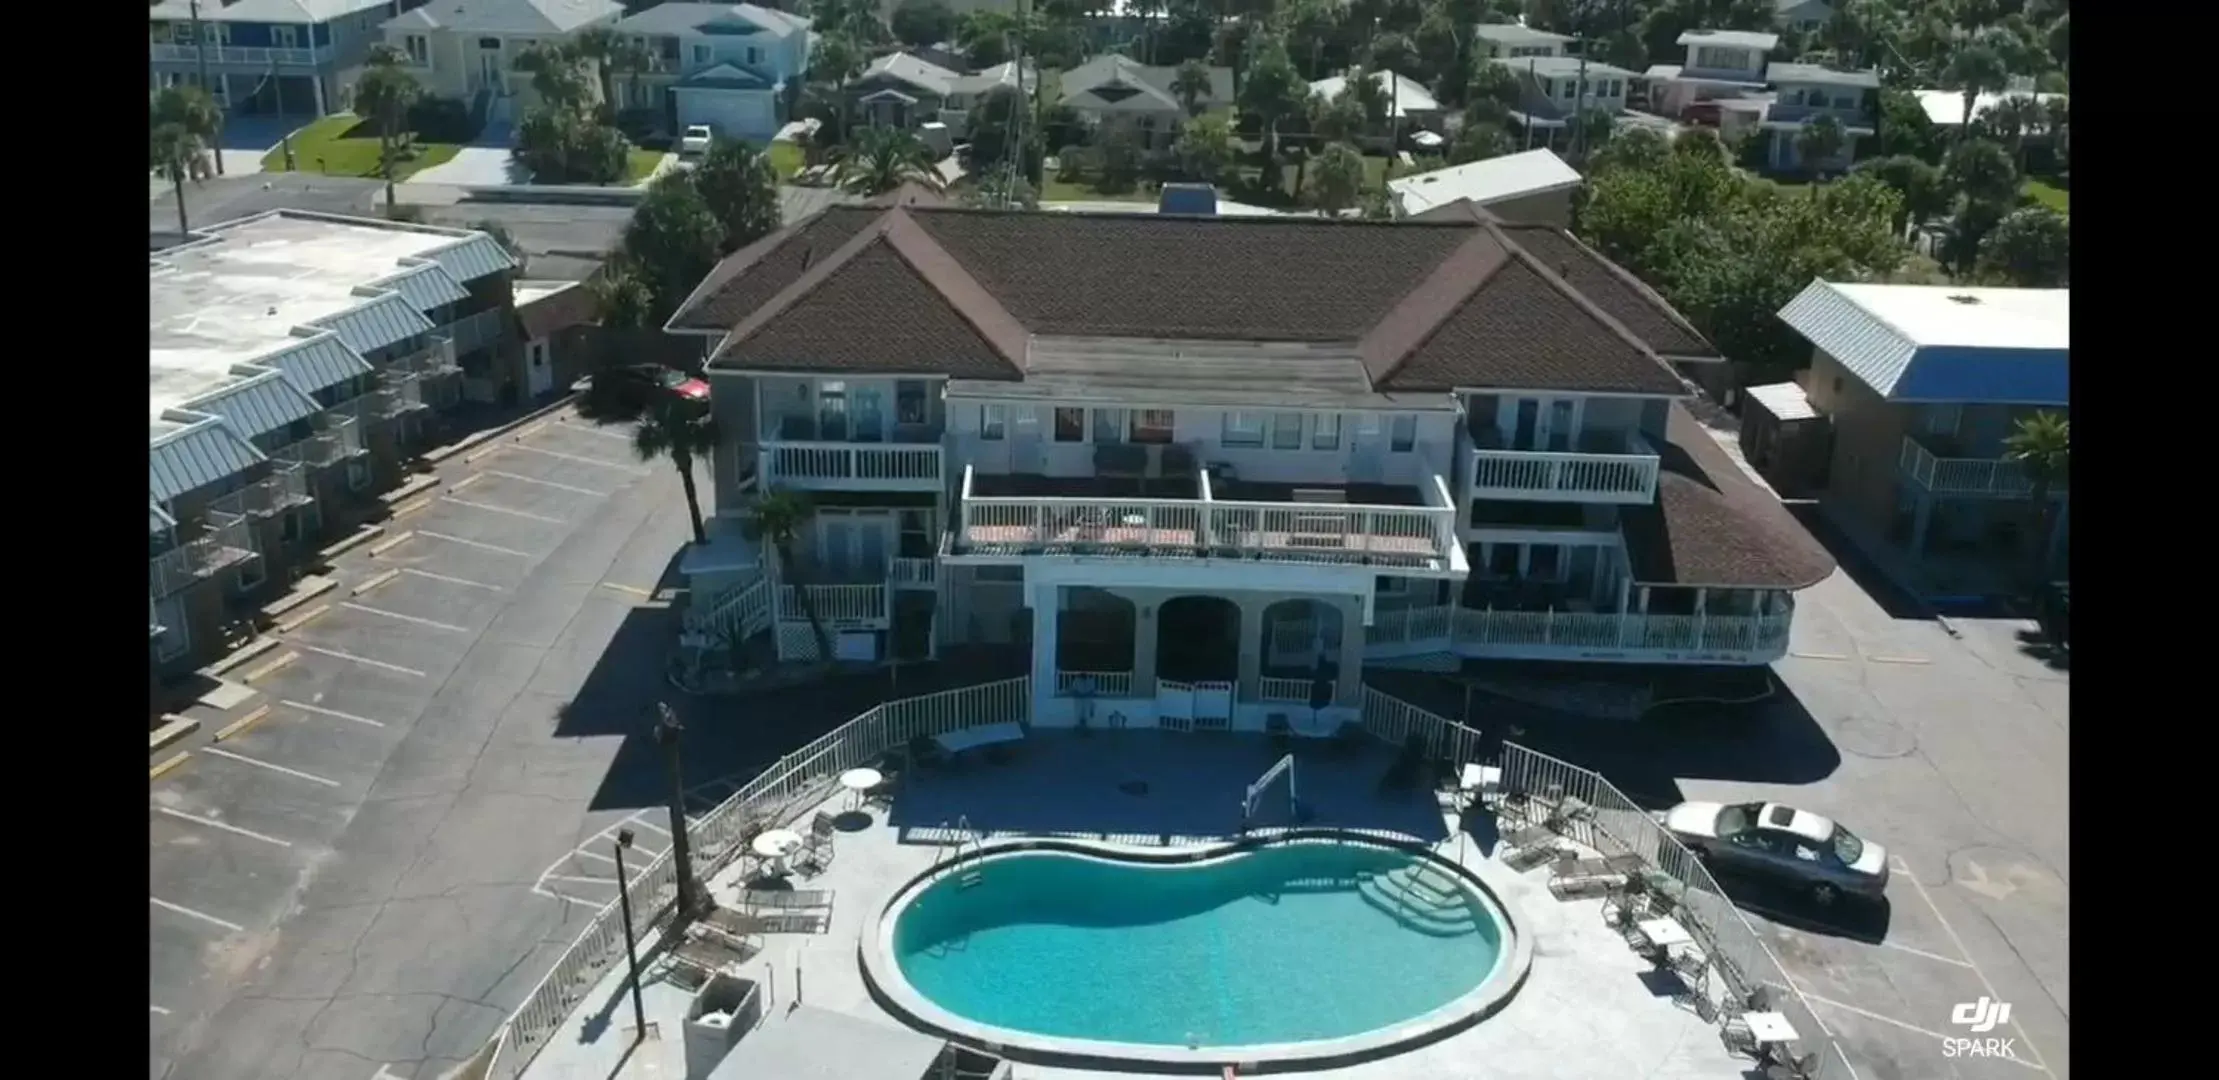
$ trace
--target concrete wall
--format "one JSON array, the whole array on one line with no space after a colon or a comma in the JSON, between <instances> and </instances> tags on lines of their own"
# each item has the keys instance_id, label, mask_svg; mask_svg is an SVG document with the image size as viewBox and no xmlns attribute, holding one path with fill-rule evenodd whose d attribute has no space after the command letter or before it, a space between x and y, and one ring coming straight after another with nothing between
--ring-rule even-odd
<instances>
[{"instance_id":1,"label":"concrete wall","mask_svg":"<svg viewBox=\"0 0 2219 1080\"><path fill-rule=\"evenodd\" d=\"M756 380L748 376L712 372L707 376L711 386L711 408L719 430L720 447L712 462L714 512L721 515L737 512L748 498L742 491L742 479L753 476L756 468Z\"/></svg>"},{"instance_id":2,"label":"concrete wall","mask_svg":"<svg viewBox=\"0 0 2219 1080\"><path fill-rule=\"evenodd\" d=\"M1832 422L1833 434L1826 499L1870 528L1884 532L1895 517L1899 488L1898 463L1903 439L1909 432L1908 410L1881 397L1822 350L1815 350L1812 365L1802 375L1806 395L1815 410Z\"/></svg>"}]
</instances>

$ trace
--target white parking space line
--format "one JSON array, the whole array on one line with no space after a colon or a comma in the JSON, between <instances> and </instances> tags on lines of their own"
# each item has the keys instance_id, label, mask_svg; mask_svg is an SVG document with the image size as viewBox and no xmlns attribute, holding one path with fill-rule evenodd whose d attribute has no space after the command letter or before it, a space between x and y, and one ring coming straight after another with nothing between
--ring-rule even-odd
<instances>
[{"instance_id":1,"label":"white parking space line","mask_svg":"<svg viewBox=\"0 0 2219 1080\"><path fill-rule=\"evenodd\" d=\"M212 924L234 932L244 932L244 927L233 922L155 897L150 897L150 903L154 906ZM167 1011L152 1007L166 1015Z\"/></svg>"},{"instance_id":2,"label":"white parking space line","mask_svg":"<svg viewBox=\"0 0 2219 1080\"><path fill-rule=\"evenodd\" d=\"M213 746L202 747L202 753L240 762L285 775L335 788L341 786L338 781L326 778Z\"/></svg>"},{"instance_id":3,"label":"white parking space line","mask_svg":"<svg viewBox=\"0 0 2219 1080\"><path fill-rule=\"evenodd\" d=\"M565 421L560 429L579 432L625 442L629 445L633 440L632 434L628 430L613 429L607 426L588 423Z\"/></svg>"},{"instance_id":4,"label":"white parking space line","mask_svg":"<svg viewBox=\"0 0 2219 1080\"><path fill-rule=\"evenodd\" d=\"M608 855L581 847L575 850L575 854L614 864L616 860L612 855Z\"/></svg>"},{"instance_id":5,"label":"white parking space line","mask_svg":"<svg viewBox=\"0 0 2219 1080\"><path fill-rule=\"evenodd\" d=\"M1945 1040L1960 1037L1947 1034L1892 1018L1866 1009L1805 992L1802 997L1809 1002L1835 1009L1916 1034L1940 1040ZM2045 1065L2004 1054L2003 1059L2038 1071L2049 1072Z\"/></svg>"},{"instance_id":6,"label":"white parking space line","mask_svg":"<svg viewBox=\"0 0 2219 1080\"><path fill-rule=\"evenodd\" d=\"M451 496L443 496L443 501L481 511L510 516L546 524L559 525L569 524L563 519Z\"/></svg>"},{"instance_id":7,"label":"white parking space line","mask_svg":"<svg viewBox=\"0 0 2219 1080\"><path fill-rule=\"evenodd\" d=\"M551 458L592 465L634 475L645 475L646 469L631 465L603 460L588 456L555 451L525 443L518 443L511 448L542 455ZM630 436L624 436L625 442L630 443Z\"/></svg>"},{"instance_id":8,"label":"white parking space line","mask_svg":"<svg viewBox=\"0 0 2219 1080\"><path fill-rule=\"evenodd\" d=\"M557 892L535 886L533 890L535 894L581 906L598 911L608 906L609 901L593 901L570 896Z\"/></svg>"},{"instance_id":9,"label":"white parking space line","mask_svg":"<svg viewBox=\"0 0 2219 1080\"><path fill-rule=\"evenodd\" d=\"M280 698L278 704L285 707L309 713L381 728L386 726L384 722L357 715L310 704Z\"/></svg>"},{"instance_id":10,"label":"white parking space line","mask_svg":"<svg viewBox=\"0 0 2219 1080\"><path fill-rule=\"evenodd\" d=\"M599 497L606 497L610 492L561 483L494 469L482 469L482 474L584 495Z\"/></svg>"},{"instance_id":11,"label":"white parking space line","mask_svg":"<svg viewBox=\"0 0 2219 1080\"><path fill-rule=\"evenodd\" d=\"M182 820L232 833L288 849L292 846L291 842L220 821L164 807L156 806L153 810Z\"/></svg>"},{"instance_id":12,"label":"white parking space line","mask_svg":"<svg viewBox=\"0 0 2219 1080\"><path fill-rule=\"evenodd\" d=\"M1949 938L1952 945L1967 961L1967 966L1980 981L1983 988L1992 1000L2003 1000L1986 974L1972 961L1970 953L1959 935L1934 902L1926 887L1915 875L1906 872L1904 876L1908 877L1919 895ZM2049 1072L2043 1055L2014 1016L2010 1021L2013 1030L2033 1056L2033 1062L2023 1062L2045 1072ZM1907 871L1909 866L1905 863L1902 868Z\"/></svg>"},{"instance_id":13,"label":"white parking space line","mask_svg":"<svg viewBox=\"0 0 2219 1080\"><path fill-rule=\"evenodd\" d=\"M520 558L532 558L531 553L427 530L417 530L415 535L454 544Z\"/></svg>"},{"instance_id":14,"label":"white parking space line","mask_svg":"<svg viewBox=\"0 0 2219 1080\"><path fill-rule=\"evenodd\" d=\"M606 878L593 876L557 874L544 874L544 880L572 881L599 884L613 885L617 883L615 878L611 877Z\"/></svg>"},{"instance_id":15,"label":"white parking space line","mask_svg":"<svg viewBox=\"0 0 2219 1080\"><path fill-rule=\"evenodd\" d=\"M426 677L426 672L386 662L359 656L339 650L305 644L296 641L289 643L292 647L326 656L349 661L418 678Z\"/></svg>"},{"instance_id":16,"label":"white parking space line","mask_svg":"<svg viewBox=\"0 0 2219 1080\"><path fill-rule=\"evenodd\" d=\"M468 628L461 626L346 601L342 601L338 606L351 610L362 612L417 625L458 633L469 633Z\"/></svg>"},{"instance_id":17,"label":"white parking space line","mask_svg":"<svg viewBox=\"0 0 2219 1080\"><path fill-rule=\"evenodd\" d=\"M1878 944L1887 948L1969 970L1977 970L1972 963L1889 941L1883 941Z\"/></svg>"},{"instance_id":18,"label":"white parking space line","mask_svg":"<svg viewBox=\"0 0 2219 1080\"><path fill-rule=\"evenodd\" d=\"M628 819L634 823L652 830L665 836L671 835L670 830L664 826L656 824L650 821L635 819Z\"/></svg>"},{"instance_id":19,"label":"white parking space line","mask_svg":"<svg viewBox=\"0 0 2219 1080\"><path fill-rule=\"evenodd\" d=\"M160 1006L150 1004L149 1008L151 1014L166 1016L171 1014L171 1010Z\"/></svg>"},{"instance_id":20,"label":"white parking space line","mask_svg":"<svg viewBox=\"0 0 2219 1080\"><path fill-rule=\"evenodd\" d=\"M499 593L507 591L504 587L407 567L402 567L398 570L403 574L460 586L477 588Z\"/></svg>"}]
</instances>

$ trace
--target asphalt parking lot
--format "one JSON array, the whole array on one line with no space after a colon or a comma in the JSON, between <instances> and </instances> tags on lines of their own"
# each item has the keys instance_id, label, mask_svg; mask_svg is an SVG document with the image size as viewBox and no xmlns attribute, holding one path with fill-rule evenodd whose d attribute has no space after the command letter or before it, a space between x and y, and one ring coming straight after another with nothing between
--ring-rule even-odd
<instances>
[{"instance_id":1,"label":"asphalt parking lot","mask_svg":"<svg viewBox=\"0 0 2219 1080\"><path fill-rule=\"evenodd\" d=\"M150 1076L189 1079L435 1076L481 1045L592 912L534 892L543 870L640 807L607 805L604 788L631 724L578 725L578 702L590 681L605 706L639 712L651 702L667 629L660 582L688 527L670 466L636 462L623 434L556 420L449 462L423 507L389 522L383 540L340 557L322 611L288 632L252 684L259 695L183 764L154 780L150 794ZM605 668L605 653L646 674L643 682Z\"/></svg>"}]
</instances>

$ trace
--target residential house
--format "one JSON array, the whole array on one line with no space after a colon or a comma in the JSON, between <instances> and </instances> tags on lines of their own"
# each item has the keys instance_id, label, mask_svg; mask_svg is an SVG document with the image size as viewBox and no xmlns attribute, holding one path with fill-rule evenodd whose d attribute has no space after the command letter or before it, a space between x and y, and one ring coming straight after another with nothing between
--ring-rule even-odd
<instances>
[{"instance_id":1,"label":"residential house","mask_svg":"<svg viewBox=\"0 0 2219 1080\"><path fill-rule=\"evenodd\" d=\"M371 45L380 39L379 26L390 10L385 0L208 0L198 5L198 36L196 40L194 5L187 0L160 0L150 6L150 89L198 83L204 62L211 94L220 105L238 114L319 116L344 109Z\"/></svg>"},{"instance_id":2,"label":"residential house","mask_svg":"<svg viewBox=\"0 0 2219 1080\"><path fill-rule=\"evenodd\" d=\"M1511 23L1481 24L1475 30L1475 48L1480 56L1493 59L1512 59L1530 57L1558 57L1566 55L1566 47L1573 40L1572 36Z\"/></svg>"},{"instance_id":3,"label":"residential house","mask_svg":"<svg viewBox=\"0 0 2219 1080\"><path fill-rule=\"evenodd\" d=\"M2038 549L2060 561L2067 552L2069 494L2063 482L2054 487L2053 531L2045 537L2032 525L2032 480L2020 465L2005 459L2005 443L2020 419L2041 410L2069 415L2069 291L1814 282L1779 312L1780 319L1812 344L1814 360L1801 379L1800 393L1831 434L1826 473L1815 480L1829 514L1880 563L1929 596L1989 594L2020 579Z\"/></svg>"},{"instance_id":4,"label":"residential house","mask_svg":"<svg viewBox=\"0 0 2219 1080\"><path fill-rule=\"evenodd\" d=\"M724 137L767 143L789 119L791 102L807 72L810 56L810 20L804 16L751 4L663 3L617 21L615 31L638 41L652 58L649 70L619 79L622 107L664 109L674 130L705 124Z\"/></svg>"},{"instance_id":5,"label":"residential house","mask_svg":"<svg viewBox=\"0 0 2219 1080\"><path fill-rule=\"evenodd\" d=\"M1525 131L1529 141L1552 147L1571 145L1574 131L1570 123L1581 113L1598 111L1613 116L1624 112L1635 73L1601 62L1561 56L1531 56L1496 60L1519 76L1521 98L1509 114L1511 120Z\"/></svg>"},{"instance_id":6,"label":"residential house","mask_svg":"<svg viewBox=\"0 0 2219 1080\"><path fill-rule=\"evenodd\" d=\"M1767 54L1778 46L1777 34L1735 31L1695 30L1680 34L1675 43L1687 50L1684 65L1653 64L1642 76L1647 85L1648 110L1671 119L1689 119L1691 106L1723 99L1747 98L1761 95L1766 89Z\"/></svg>"},{"instance_id":7,"label":"residential house","mask_svg":"<svg viewBox=\"0 0 2219 1080\"><path fill-rule=\"evenodd\" d=\"M1766 70L1773 95L1758 126L1769 141L1766 160L1769 168L1785 171L1844 168L1856 158L1860 141L1876 135L1880 81L1876 71L1841 71L1814 64L1772 63ZM1821 118L1829 118L1844 132L1841 148L1826 161L1805 161L1800 136L1804 129Z\"/></svg>"},{"instance_id":8,"label":"residential house","mask_svg":"<svg viewBox=\"0 0 2219 1080\"><path fill-rule=\"evenodd\" d=\"M1097 56L1061 75L1059 104L1072 109L1083 122L1097 129L1119 124L1134 132L1150 149L1167 146L1189 114L1174 88L1178 75L1178 67L1144 65L1113 52ZM1234 103L1231 68L1215 66L1208 68L1210 87L1196 102L1197 113L1229 107Z\"/></svg>"},{"instance_id":9,"label":"residential house","mask_svg":"<svg viewBox=\"0 0 2219 1080\"><path fill-rule=\"evenodd\" d=\"M537 101L528 75L515 69L518 58L534 45L561 45L582 29L613 24L624 11L618 0L436 0L389 18L382 26L386 42L407 57L412 71L427 95L483 104L487 115L497 121L513 121Z\"/></svg>"},{"instance_id":10,"label":"residential house","mask_svg":"<svg viewBox=\"0 0 2219 1080\"><path fill-rule=\"evenodd\" d=\"M1400 130L1405 135L1420 130L1441 131L1447 110L1422 83L1397 73L1380 70L1368 73L1388 105L1388 117L1400 119ZM1335 99L1347 89L1348 79L1346 73L1310 83L1310 90L1313 97L1329 100Z\"/></svg>"},{"instance_id":11,"label":"residential house","mask_svg":"<svg viewBox=\"0 0 2219 1080\"><path fill-rule=\"evenodd\" d=\"M150 661L157 675L190 667L220 651L227 629L246 619L267 591L281 591L303 555L316 549L327 529L347 524L355 501L400 480L422 436L426 413L456 403L464 379L483 378L510 337L512 257L484 233L275 210L207 229L190 242L155 253L150 260Z\"/></svg>"},{"instance_id":12,"label":"residential house","mask_svg":"<svg viewBox=\"0 0 2219 1080\"><path fill-rule=\"evenodd\" d=\"M1579 173L1548 149L1535 149L1390 180L1387 186L1397 216L1428 219L1427 214L1464 204L1485 209L1500 220L1569 227L1572 196L1583 181Z\"/></svg>"},{"instance_id":13,"label":"residential house","mask_svg":"<svg viewBox=\"0 0 2219 1080\"><path fill-rule=\"evenodd\" d=\"M1716 353L1654 294L1560 229L1465 220L1446 224L972 210L911 192L803 220L725 259L683 304L667 329L700 339L723 443L711 463L716 526L680 563L691 584L685 642L706 653L761 639L789 659L816 655L801 598L825 621L841 656L921 657L960 643L1030 643L1034 723L1258 729L1303 708L1320 673L1332 682L1327 721L1354 710L1364 663L1430 666L1473 657L1756 665L1784 655L1796 592L1829 575L1831 559L1679 404L1690 391L1667 361ZM749 541L741 525L757 490L806 491L817 510L789 565Z\"/></svg>"},{"instance_id":14,"label":"residential house","mask_svg":"<svg viewBox=\"0 0 2219 1080\"><path fill-rule=\"evenodd\" d=\"M896 52L876 58L848 87L860 118L880 125L904 127L930 122L944 123L952 136L967 134L970 115L986 94L999 89L1017 89L1020 65L1013 60L972 74L953 69L911 52ZM1024 68L1025 83L1029 86L1037 77L1029 65Z\"/></svg>"},{"instance_id":15,"label":"residential house","mask_svg":"<svg viewBox=\"0 0 2219 1080\"><path fill-rule=\"evenodd\" d=\"M1775 0L1775 26L1805 33L1813 33L1824 27L1833 18L1835 7L1829 0Z\"/></svg>"}]
</instances>

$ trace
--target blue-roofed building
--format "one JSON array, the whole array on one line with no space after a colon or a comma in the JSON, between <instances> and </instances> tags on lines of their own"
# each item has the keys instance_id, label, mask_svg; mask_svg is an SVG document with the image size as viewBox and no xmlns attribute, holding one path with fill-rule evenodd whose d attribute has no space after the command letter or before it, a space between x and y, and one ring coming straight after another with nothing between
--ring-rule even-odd
<instances>
[{"instance_id":1,"label":"blue-roofed building","mask_svg":"<svg viewBox=\"0 0 2219 1080\"><path fill-rule=\"evenodd\" d=\"M1931 596L1958 596L2009 587L2034 557L2033 544L2061 560L2067 544L2068 485L2062 477L2048 485L2053 512L2034 513L2035 476L2007 457L2006 442L2022 419L2043 411L2069 417L2069 290L1851 284L1815 281L1778 313L1781 320L1813 344L1813 360L1798 387L1766 387L1750 392L1760 411L1786 421L1814 419L1830 440L1823 478L1803 477L1821 488L1827 509L1855 538L1878 546L1883 559L1903 565L1909 583ZM1761 469L1771 456L1760 437L1750 454Z\"/></svg>"},{"instance_id":2,"label":"blue-roofed building","mask_svg":"<svg viewBox=\"0 0 2219 1080\"><path fill-rule=\"evenodd\" d=\"M159 0L150 6L150 88L198 82L204 64L211 94L236 113L321 116L344 108L351 74L359 70L394 6L389 0L199 0Z\"/></svg>"},{"instance_id":3,"label":"blue-roofed building","mask_svg":"<svg viewBox=\"0 0 2219 1080\"><path fill-rule=\"evenodd\" d=\"M427 412L476 399L527 396L521 371L525 350L514 340L514 258L484 233L279 210L215 226L150 258L150 649L157 673L193 666L214 651L225 627L248 614L300 556L322 545L326 526L351 517L343 509L403 477Z\"/></svg>"}]
</instances>

